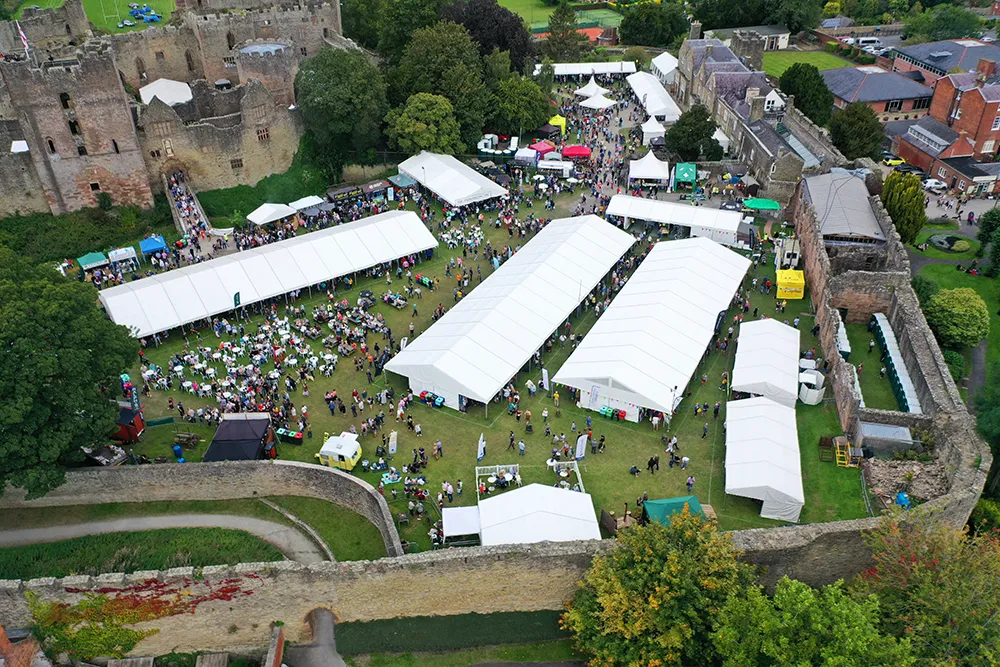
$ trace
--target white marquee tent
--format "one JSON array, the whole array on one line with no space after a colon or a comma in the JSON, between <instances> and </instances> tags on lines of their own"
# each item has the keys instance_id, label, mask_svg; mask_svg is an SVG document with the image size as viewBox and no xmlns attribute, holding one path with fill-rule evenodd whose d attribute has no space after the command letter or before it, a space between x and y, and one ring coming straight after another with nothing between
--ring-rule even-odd
<instances>
[{"instance_id":1,"label":"white marquee tent","mask_svg":"<svg viewBox=\"0 0 1000 667\"><path fill-rule=\"evenodd\" d=\"M730 139L721 128L717 128L713 134L713 138L717 140L722 148L724 152L728 152L731 141Z\"/></svg>"},{"instance_id":2,"label":"white marquee tent","mask_svg":"<svg viewBox=\"0 0 1000 667\"><path fill-rule=\"evenodd\" d=\"M797 523L804 503L804 496L795 410L765 398L760 397L728 402L726 408L726 493L763 501L760 517Z\"/></svg>"},{"instance_id":3,"label":"white marquee tent","mask_svg":"<svg viewBox=\"0 0 1000 667\"><path fill-rule=\"evenodd\" d=\"M301 211L327 202L323 198L315 195L311 195L289 203L289 206L297 211Z\"/></svg>"},{"instance_id":4,"label":"white marquee tent","mask_svg":"<svg viewBox=\"0 0 1000 667\"><path fill-rule=\"evenodd\" d=\"M446 538L469 535L479 535L481 528L479 510L478 506L466 506L462 507L445 507L442 511L443 531Z\"/></svg>"},{"instance_id":5,"label":"white marquee tent","mask_svg":"<svg viewBox=\"0 0 1000 667\"><path fill-rule=\"evenodd\" d=\"M575 91L575 94L581 96L589 98L599 94L602 95L610 91L597 84L593 76L592 75L587 85Z\"/></svg>"},{"instance_id":6,"label":"white marquee tent","mask_svg":"<svg viewBox=\"0 0 1000 667\"><path fill-rule=\"evenodd\" d=\"M603 94L597 94L580 103L580 106L591 109L600 110L606 109L615 106L617 102L604 96Z\"/></svg>"},{"instance_id":7,"label":"white marquee tent","mask_svg":"<svg viewBox=\"0 0 1000 667\"><path fill-rule=\"evenodd\" d=\"M621 62L569 63L554 63L553 68L555 76L591 75L602 74L627 74L634 73L636 69L634 61L619 61ZM542 65L538 64L534 69L533 75L538 76L541 72Z\"/></svg>"},{"instance_id":8,"label":"white marquee tent","mask_svg":"<svg viewBox=\"0 0 1000 667\"><path fill-rule=\"evenodd\" d=\"M731 386L733 390L763 396L793 409L797 401L799 367L800 331L774 319L765 319L743 323L740 327Z\"/></svg>"},{"instance_id":9,"label":"white marquee tent","mask_svg":"<svg viewBox=\"0 0 1000 667\"><path fill-rule=\"evenodd\" d=\"M643 133L643 145L648 145L653 138L660 138L665 136L665 128L657 121L655 117L651 116L646 122L641 125L641 129Z\"/></svg>"},{"instance_id":10,"label":"white marquee tent","mask_svg":"<svg viewBox=\"0 0 1000 667\"><path fill-rule=\"evenodd\" d=\"M599 526L590 494L538 484L530 484L521 488L505 492L479 502L480 539L483 546L492 545L534 543L548 541L557 542L601 539Z\"/></svg>"},{"instance_id":11,"label":"white marquee tent","mask_svg":"<svg viewBox=\"0 0 1000 667\"><path fill-rule=\"evenodd\" d=\"M509 191L452 156L423 152L406 160L398 166L399 173L404 175L421 184L450 205L456 207L507 195Z\"/></svg>"},{"instance_id":12,"label":"white marquee tent","mask_svg":"<svg viewBox=\"0 0 1000 667\"><path fill-rule=\"evenodd\" d=\"M156 275L101 291L99 296L112 320L131 329L136 337L150 335L232 310L236 292L241 295L241 304L246 305L366 269L381 263L436 247L439 243L414 212L393 211Z\"/></svg>"},{"instance_id":13,"label":"white marquee tent","mask_svg":"<svg viewBox=\"0 0 1000 667\"><path fill-rule=\"evenodd\" d=\"M297 213L296 209L284 204L265 203L246 216L247 221L255 225L264 225L293 216Z\"/></svg>"},{"instance_id":14,"label":"white marquee tent","mask_svg":"<svg viewBox=\"0 0 1000 667\"><path fill-rule=\"evenodd\" d=\"M639 159L629 161L629 180L642 180L657 181L665 183L669 181L670 175L669 164L665 161L658 160L651 149L646 155Z\"/></svg>"},{"instance_id":15,"label":"white marquee tent","mask_svg":"<svg viewBox=\"0 0 1000 667\"><path fill-rule=\"evenodd\" d=\"M426 390L444 398L446 407L459 409L460 396L488 403L531 357L634 243L635 238L593 214L554 220L435 323L386 364L386 370L408 377L410 388L416 393Z\"/></svg>"},{"instance_id":16,"label":"white marquee tent","mask_svg":"<svg viewBox=\"0 0 1000 667\"><path fill-rule=\"evenodd\" d=\"M147 105L151 103L156 97L169 106L185 103L193 99L193 94L189 84L179 81L160 78L140 88L139 92L142 103Z\"/></svg>"},{"instance_id":17,"label":"white marquee tent","mask_svg":"<svg viewBox=\"0 0 1000 667\"><path fill-rule=\"evenodd\" d=\"M626 221L637 220L689 227L692 236L702 236L725 245L732 246L738 245L738 230L744 215L739 212L701 206L697 207L680 203L625 195L613 195L607 208L606 215L621 217Z\"/></svg>"},{"instance_id":18,"label":"white marquee tent","mask_svg":"<svg viewBox=\"0 0 1000 667\"><path fill-rule=\"evenodd\" d=\"M629 75L626 79L636 97L643 105L648 114L669 123L675 122L680 118L681 110L671 97L662 84L654 75L642 71Z\"/></svg>"},{"instance_id":19,"label":"white marquee tent","mask_svg":"<svg viewBox=\"0 0 1000 667\"><path fill-rule=\"evenodd\" d=\"M664 85L668 85L674 82L679 60L668 52L665 51L651 60L651 71Z\"/></svg>"},{"instance_id":20,"label":"white marquee tent","mask_svg":"<svg viewBox=\"0 0 1000 667\"><path fill-rule=\"evenodd\" d=\"M649 408L669 414L682 396L706 349L713 339L719 314L728 308L750 264L750 260L705 238L658 242L623 288L554 377L555 382L581 389L580 406L594 411L606 406L625 411L627 420L638 421L640 408Z\"/></svg>"}]
</instances>

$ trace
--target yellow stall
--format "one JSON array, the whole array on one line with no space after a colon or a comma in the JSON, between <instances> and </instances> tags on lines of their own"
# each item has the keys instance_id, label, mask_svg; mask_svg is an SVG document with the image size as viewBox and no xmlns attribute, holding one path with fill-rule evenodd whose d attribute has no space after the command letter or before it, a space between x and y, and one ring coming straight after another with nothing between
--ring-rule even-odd
<instances>
[{"instance_id":1,"label":"yellow stall","mask_svg":"<svg viewBox=\"0 0 1000 667\"><path fill-rule=\"evenodd\" d=\"M323 465L349 471L353 469L361 458L362 453L357 435L349 432L343 432L338 436L331 437L324 433L325 440L319 452L315 455Z\"/></svg>"},{"instance_id":2,"label":"yellow stall","mask_svg":"<svg viewBox=\"0 0 1000 667\"><path fill-rule=\"evenodd\" d=\"M549 124L559 128L562 136L566 134L567 123L566 118L560 115L556 115L549 119Z\"/></svg>"},{"instance_id":3,"label":"yellow stall","mask_svg":"<svg viewBox=\"0 0 1000 667\"><path fill-rule=\"evenodd\" d=\"M805 295L805 285L804 272L800 270L788 269L786 270L777 270L777 292L776 297L780 299L802 299Z\"/></svg>"}]
</instances>

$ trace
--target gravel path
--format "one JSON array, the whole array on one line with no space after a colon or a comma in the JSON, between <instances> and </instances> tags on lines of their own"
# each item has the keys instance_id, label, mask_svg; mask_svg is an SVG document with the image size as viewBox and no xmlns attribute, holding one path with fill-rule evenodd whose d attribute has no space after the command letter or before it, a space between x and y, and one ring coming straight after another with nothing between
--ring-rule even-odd
<instances>
[{"instance_id":1,"label":"gravel path","mask_svg":"<svg viewBox=\"0 0 1000 667\"><path fill-rule=\"evenodd\" d=\"M302 563L324 562L324 555L311 540L296 529L279 523L244 516L204 514L180 514L173 515L138 517L36 528L17 529L0 531L0 548L60 541L85 536L110 533L143 531L176 528L219 528L240 530L259 537L279 549L288 559Z\"/></svg>"}]
</instances>

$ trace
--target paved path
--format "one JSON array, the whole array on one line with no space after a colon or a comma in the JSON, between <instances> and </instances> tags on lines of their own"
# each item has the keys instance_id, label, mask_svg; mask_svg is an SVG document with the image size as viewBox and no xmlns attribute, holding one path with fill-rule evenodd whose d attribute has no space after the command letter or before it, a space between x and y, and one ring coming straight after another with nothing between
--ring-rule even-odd
<instances>
[{"instance_id":1,"label":"paved path","mask_svg":"<svg viewBox=\"0 0 1000 667\"><path fill-rule=\"evenodd\" d=\"M177 528L219 528L240 530L259 537L279 549L288 559L303 563L321 562L325 560L324 556L311 540L294 528L274 522L248 517L219 514L180 514L173 515L138 517L36 528L19 529L0 531L0 548L59 541L91 535Z\"/></svg>"},{"instance_id":2,"label":"paved path","mask_svg":"<svg viewBox=\"0 0 1000 667\"><path fill-rule=\"evenodd\" d=\"M930 257L911 246L906 246L906 250L910 263L911 271L911 275L917 275L924 266L931 264L945 264L956 265L960 264L965 265L971 264L972 260L964 259L966 260L936 258Z\"/></svg>"},{"instance_id":3,"label":"paved path","mask_svg":"<svg viewBox=\"0 0 1000 667\"><path fill-rule=\"evenodd\" d=\"M347 667L345 662L337 651L335 637L335 621L332 613L325 609L317 609L310 612L309 621L312 628L312 642L307 645L289 647L285 654L283 662L291 667Z\"/></svg>"}]
</instances>

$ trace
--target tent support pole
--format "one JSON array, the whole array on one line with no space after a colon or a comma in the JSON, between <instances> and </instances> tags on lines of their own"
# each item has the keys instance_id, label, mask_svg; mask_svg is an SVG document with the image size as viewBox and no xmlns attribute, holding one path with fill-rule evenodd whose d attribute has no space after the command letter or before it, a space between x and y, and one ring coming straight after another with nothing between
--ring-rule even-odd
<instances>
[{"instance_id":1,"label":"tent support pole","mask_svg":"<svg viewBox=\"0 0 1000 667\"><path fill-rule=\"evenodd\" d=\"M484 405L484 410L485 418L489 419L488 418L488 408L489 402L486 402Z\"/></svg>"}]
</instances>

